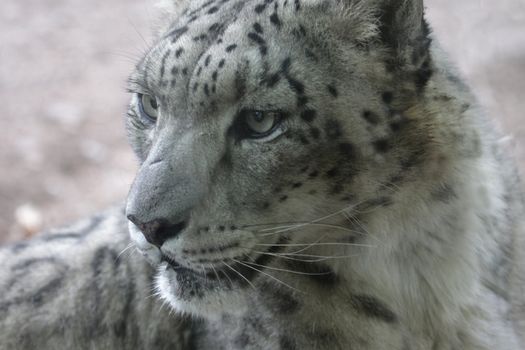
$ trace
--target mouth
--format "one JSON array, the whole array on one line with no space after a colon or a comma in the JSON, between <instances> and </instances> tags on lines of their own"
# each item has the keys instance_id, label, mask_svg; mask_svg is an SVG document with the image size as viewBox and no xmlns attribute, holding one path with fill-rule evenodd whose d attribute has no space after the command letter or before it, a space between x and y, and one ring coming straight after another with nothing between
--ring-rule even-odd
<instances>
[{"instance_id":1,"label":"mouth","mask_svg":"<svg viewBox=\"0 0 525 350\"><path fill-rule=\"evenodd\" d=\"M219 282L224 280L230 282L230 287L233 287L234 282L240 284L241 286L248 285L258 273L261 273L265 268L281 250L283 248L281 240L275 245L271 246L264 252L254 257L238 257L237 259L221 260L217 261L223 266L218 266L204 267L200 270L189 268L182 265L173 258L163 253L162 256L162 261L167 263L166 270L172 270L181 278L205 281L210 282L210 281Z\"/></svg>"}]
</instances>

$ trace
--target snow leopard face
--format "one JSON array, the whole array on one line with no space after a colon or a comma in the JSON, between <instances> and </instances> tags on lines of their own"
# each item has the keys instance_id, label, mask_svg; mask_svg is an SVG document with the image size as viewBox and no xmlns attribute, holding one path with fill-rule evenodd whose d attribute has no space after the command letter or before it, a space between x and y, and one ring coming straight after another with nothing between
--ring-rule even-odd
<instances>
[{"instance_id":1,"label":"snow leopard face","mask_svg":"<svg viewBox=\"0 0 525 350\"><path fill-rule=\"evenodd\" d=\"M136 245L158 269L156 284L160 295L178 310L203 315L242 311L250 305L250 295L268 282L291 286L337 282L337 264L327 257L350 255L359 249L363 233L351 219L396 202L393 188L417 172L419 166L432 152L426 125L415 117L418 107L414 102L432 76L432 63L428 54L428 33L422 17L422 1L406 1L396 5L389 1L309 1L269 0L243 1L194 1L177 17L140 62L129 80L133 96L127 119L130 140L142 164L130 192L127 205L131 236Z\"/></svg>"}]
</instances>

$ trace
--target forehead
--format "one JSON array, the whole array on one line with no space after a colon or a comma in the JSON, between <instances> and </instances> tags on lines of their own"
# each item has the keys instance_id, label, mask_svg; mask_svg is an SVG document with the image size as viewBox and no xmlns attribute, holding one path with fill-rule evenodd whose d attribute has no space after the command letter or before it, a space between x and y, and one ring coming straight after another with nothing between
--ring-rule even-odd
<instances>
[{"instance_id":1,"label":"forehead","mask_svg":"<svg viewBox=\"0 0 525 350\"><path fill-rule=\"evenodd\" d=\"M306 35L305 29L299 22L301 9L298 2L290 1L233 1L223 0L221 1L209 1L190 7L158 41L138 66L136 77L159 97L168 99L181 98L202 105L220 90L221 94L228 93L228 96L220 95L222 100L234 99L246 93L252 83L266 80L269 85L278 78L275 73L290 61L291 48L300 37Z\"/></svg>"}]
</instances>

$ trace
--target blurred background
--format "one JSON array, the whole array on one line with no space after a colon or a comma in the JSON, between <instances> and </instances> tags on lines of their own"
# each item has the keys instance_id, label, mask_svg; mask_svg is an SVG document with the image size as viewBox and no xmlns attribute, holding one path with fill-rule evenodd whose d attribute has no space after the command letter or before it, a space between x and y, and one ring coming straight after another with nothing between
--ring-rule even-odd
<instances>
[{"instance_id":1,"label":"blurred background","mask_svg":"<svg viewBox=\"0 0 525 350\"><path fill-rule=\"evenodd\" d=\"M128 101L125 80L134 63L151 40L150 29L156 22L155 0L2 0L0 15L0 99L2 106L0 121L0 242L28 237L35 232L66 223L101 210L110 205L123 201L133 177L136 165L134 157L126 143L123 116ZM525 169L525 0L426 0L427 15L436 35L474 89L484 107L507 132L521 166Z\"/></svg>"}]
</instances>

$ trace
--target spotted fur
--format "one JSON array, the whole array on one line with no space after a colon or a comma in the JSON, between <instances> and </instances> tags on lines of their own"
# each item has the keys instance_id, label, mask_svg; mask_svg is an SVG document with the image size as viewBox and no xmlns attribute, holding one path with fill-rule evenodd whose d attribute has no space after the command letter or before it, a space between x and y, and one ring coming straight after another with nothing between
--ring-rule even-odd
<instances>
[{"instance_id":1,"label":"spotted fur","mask_svg":"<svg viewBox=\"0 0 525 350\"><path fill-rule=\"evenodd\" d=\"M79 226L4 248L0 254L4 272L0 276L0 319L6 348L298 349L429 349L494 349L515 350L524 348L525 271L522 190L507 150L455 71L447 63L424 18L422 0L200 0L169 2L158 39L138 64L129 81L133 97L127 122L130 140L141 164L123 211L112 211ZM127 244L125 216L134 247L146 257L118 257ZM255 134L247 121L252 117L260 123L274 117L271 131ZM145 113L142 95L154 98L157 116ZM151 285L165 305L163 310L149 294Z\"/></svg>"}]
</instances>

